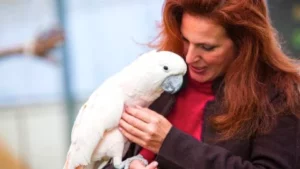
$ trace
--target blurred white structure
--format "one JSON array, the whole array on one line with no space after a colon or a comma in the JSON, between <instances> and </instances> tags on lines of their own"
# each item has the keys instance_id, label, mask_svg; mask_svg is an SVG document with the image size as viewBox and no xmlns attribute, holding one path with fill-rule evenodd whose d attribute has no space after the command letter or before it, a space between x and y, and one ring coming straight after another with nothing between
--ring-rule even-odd
<instances>
[{"instance_id":1,"label":"blurred white structure","mask_svg":"<svg viewBox=\"0 0 300 169\"><path fill-rule=\"evenodd\" d=\"M0 137L10 145L13 152L28 162L33 169L45 169L62 168L66 155L68 144L67 114L63 107L62 68L50 65L43 61L29 57L17 56L0 60ZM84 0L68 0L68 11L67 15L68 21L67 37L69 39L72 80L72 90L79 106L104 79L119 70L148 49L137 43L146 43L153 39L157 32L155 23L160 20L162 0ZM0 48L21 43L27 40L40 30L56 23L56 17L55 0L0 0ZM59 57L58 53L54 52Z\"/></svg>"}]
</instances>

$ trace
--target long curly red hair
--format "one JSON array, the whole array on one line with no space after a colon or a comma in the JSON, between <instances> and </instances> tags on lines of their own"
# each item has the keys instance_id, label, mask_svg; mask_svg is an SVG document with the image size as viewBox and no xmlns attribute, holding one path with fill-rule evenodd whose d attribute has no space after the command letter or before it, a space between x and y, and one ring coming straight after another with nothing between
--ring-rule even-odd
<instances>
[{"instance_id":1,"label":"long curly red hair","mask_svg":"<svg viewBox=\"0 0 300 169\"><path fill-rule=\"evenodd\" d=\"M180 31L181 19L184 12L188 13L195 16L203 16L211 19L225 28L229 37L231 38L238 50L238 56L231 64L224 77L224 94L221 105L222 114L216 116L212 118L212 124L221 134L223 139L229 139L236 136L243 137L249 137L256 133L267 133L276 123L276 116L285 112L289 112L296 113L300 103L298 85L300 83L299 70L297 70L296 61L285 55L280 46L277 36L276 30L272 27L265 0L165 0L163 8L163 13L162 22L160 26L161 31L157 38L151 46L161 50L169 50L183 56L183 44ZM281 101L274 104L270 95L270 91L277 92L281 94Z\"/></svg>"}]
</instances>

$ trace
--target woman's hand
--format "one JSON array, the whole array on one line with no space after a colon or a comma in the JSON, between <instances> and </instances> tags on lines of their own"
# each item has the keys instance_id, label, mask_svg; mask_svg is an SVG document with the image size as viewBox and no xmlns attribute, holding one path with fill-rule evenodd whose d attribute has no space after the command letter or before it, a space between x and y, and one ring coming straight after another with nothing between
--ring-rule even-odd
<instances>
[{"instance_id":1,"label":"woman's hand","mask_svg":"<svg viewBox=\"0 0 300 169\"><path fill-rule=\"evenodd\" d=\"M131 162L129 168L130 169L157 169L158 163L155 161L146 166L139 160L135 160Z\"/></svg>"},{"instance_id":2,"label":"woman's hand","mask_svg":"<svg viewBox=\"0 0 300 169\"><path fill-rule=\"evenodd\" d=\"M154 153L158 153L163 142L165 138L170 130L172 126L170 122L165 118L161 115L147 108L143 108L136 106L138 107L126 107L124 112L120 121L120 130L124 135L126 137L131 141L153 152Z\"/></svg>"}]
</instances>

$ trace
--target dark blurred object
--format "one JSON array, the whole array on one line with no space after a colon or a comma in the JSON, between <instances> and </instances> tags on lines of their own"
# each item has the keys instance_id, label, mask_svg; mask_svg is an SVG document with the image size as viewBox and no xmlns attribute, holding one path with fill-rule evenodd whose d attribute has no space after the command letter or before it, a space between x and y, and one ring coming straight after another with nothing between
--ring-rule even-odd
<instances>
[{"instance_id":1,"label":"dark blurred object","mask_svg":"<svg viewBox=\"0 0 300 169\"><path fill-rule=\"evenodd\" d=\"M300 58L300 1L298 0L268 0L269 8L270 13L272 22L276 29L278 30L280 39L282 43L283 51L284 49L285 53L292 57L296 58Z\"/></svg>"},{"instance_id":2,"label":"dark blurred object","mask_svg":"<svg viewBox=\"0 0 300 169\"><path fill-rule=\"evenodd\" d=\"M64 34L63 30L57 27L55 27L48 30L38 33L36 37L35 37L30 41L26 43L8 48L0 49L0 57L4 57L17 54L23 54L42 58L47 60L51 62L57 62L54 58L54 57L49 56L49 52L64 42Z\"/></svg>"},{"instance_id":3,"label":"dark blurred object","mask_svg":"<svg viewBox=\"0 0 300 169\"><path fill-rule=\"evenodd\" d=\"M0 169L29 169L28 165L27 165L22 161L20 160L15 156L11 152L4 143L0 139Z\"/></svg>"}]
</instances>

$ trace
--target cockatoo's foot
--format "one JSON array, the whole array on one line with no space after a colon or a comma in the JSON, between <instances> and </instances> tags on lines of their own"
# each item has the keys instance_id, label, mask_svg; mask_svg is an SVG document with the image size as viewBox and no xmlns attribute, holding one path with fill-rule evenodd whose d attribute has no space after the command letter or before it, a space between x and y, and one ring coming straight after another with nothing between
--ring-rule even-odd
<instances>
[{"instance_id":1,"label":"cockatoo's foot","mask_svg":"<svg viewBox=\"0 0 300 169\"><path fill-rule=\"evenodd\" d=\"M114 165L115 169L129 169L130 163L134 160L139 160L145 164L146 167L148 165L148 161L147 160L142 157L144 156L138 155L136 156L132 156L134 157L129 158L122 162L118 165L115 165L119 163L115 163L115 157L114 160ZM117 158L116 160L118 160Z\"/></svg>"},{"instance_id":2,"label":"cockatoo's foot","mask_svg":"<svg viewBox=\"0 0 300 169\"><path fill-rule=\"evenodd\" d=\"M118 165L114 165L114 168L117 169L124 169L124 165L122 164Z\"/></svg>"}]
</instances>

